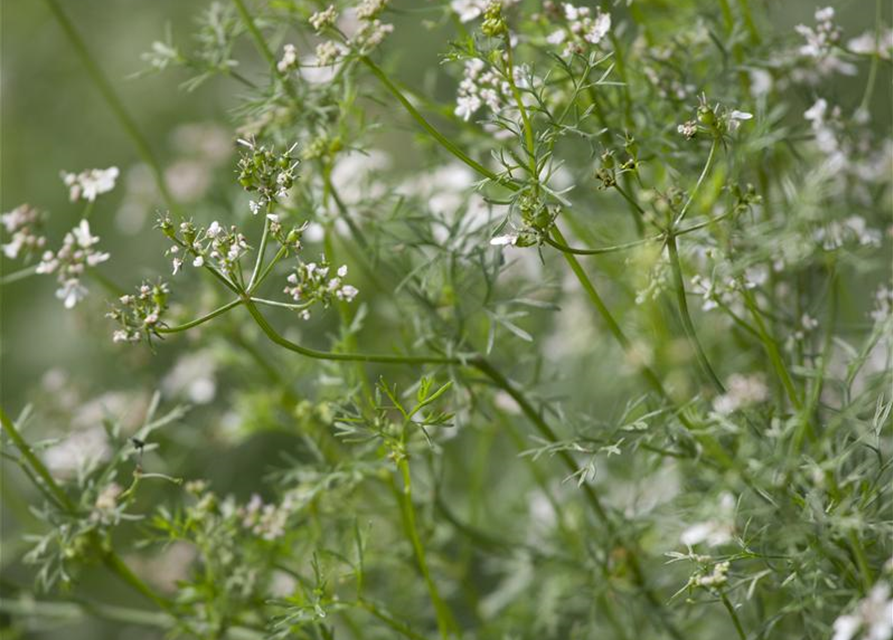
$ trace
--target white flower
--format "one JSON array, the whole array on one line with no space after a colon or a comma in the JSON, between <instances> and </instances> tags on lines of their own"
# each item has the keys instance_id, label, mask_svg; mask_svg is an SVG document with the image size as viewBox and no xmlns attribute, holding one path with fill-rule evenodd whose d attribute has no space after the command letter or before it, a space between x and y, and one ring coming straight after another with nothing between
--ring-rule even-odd
<instances>
[{"instance_id":1,"label":"white flower","mask_svg":"<svg viewBox=\"0 0 893 640\"><path fill-rule=\"evenodd\" d=\"M283 48L283 56L277 64L277 68L280 73L288 72L297 66L299 61L296 47L292 44L285 44Z\"/></svg>"},{"instance_id":2,"label":"white flower","mask_svg":"<svg viewBox=\"0 0 893 640\"><path fill-rule=\"evenodd\" d=\"M314 13L310 18L309 21L314 30L318 33L327 27L334 25L338 17L338 13L334 6L331 5L323 11Z\"/></svg>"},{"instance_id":3,"label":"white flower","mask_svg":"<svg viewBox=\"0 0 893 640\"><path fill-rule=\"evenodd\" d=\"M36 232L40 222L41 216L39 211L27 204L23 204L0 216L0 223L11 237L11 241L2 245L2 251L5 256L11 259L15 259L21 254L29 255L42 248L46 242L46 238Z\"/></svg>"},{"instance_id":4,"label":"white flower","mask_svg":"<svg viewBox=\"0 0 893 640\"><path fill-rule=\"evenodd\" d=\"M490 245L495 246L514 246L517 242L518 238L518 234L505 234L491 238Z\"/></svg>"},{"instance_id":5,"label":"white flower","mask_svg":"<svg viewBox=\"0 0 893 640\"><path fill-rule=\"evenodd\" d=\"M735 499L730 493L724 493L720 498L719 503L716 508L717 516L708 520L691 525L683 531L679 540L689 548L705 542L708 546L720 546L731 541L734 530L734 521Z\"/></svg>"},{"instance_id":6,"label":"white flower","mask_svg":"<svg viewBox=\"0 0 893 640\"><path fill-rule=\"evenodd\" d=\"M69 187L69 193L71 201L83 199L93 203L97 196L110 191L114 188L120 170L114 166L106 169L91 169L77 174L62 172L61 176L65 185Z\"/></svg>"},{"instance_id":7,"label":"white flower","mask_svg":"<svg viewBox=\"0 0 893 640\"><path fill-rule=\"evenodd\" d=\"M868 596L859 602L852 613L842 615L837 618L833 626L834 632L832 640L852 640L857 637L858 631L862 631L861 637L865 640L890 640L893 635L893 601L890 597L890 587L883 583L878 583L872 589Z\"/></svg>"},{"instance_id":8,"label":"white flower","mask_svg":"<svg viewBox=\"0 0 893 640\"><path fill-rule=\"evenodd\" d=\"M872 32L866 32L858 37L847 42L847 49L853 53L861 55L876 55L885 60L889 60L893 51L893 29L886 29L881 34L876 34Z\"/></svg>"},{"instance_id":9,"label":"white flower","mask_svg":"<svg viewBox=\"0 0 893 640\"><path fill-rule=\"evenodd\" d=\"M42 456L45 463L53 475L61 477L70 477L81 468L87 464L108 459L112 452L105 429L100 424L84 430L73 432L64 439L46 449Z\"/></svg>"},{"instance_id":10,"label":"white flower","mask_svg":"<svg viewBox=\"0 0 893 640\"><path fill-rule=\"evenodd\" d=\"M317 45L315 52L317 65L323 67L333 65L338 59L342 53L342 48L336 43L332 41L327 41Z\"/></svg>"},{"instance_id":11,"label":"white flower","mask_svg":"<svg viewBox=\"0 0 893 640\"><path fill-rule=\"evenodd\" d=\"M716 412L722 415L726 415L743 408L765 401L768 397L768 390L760 375L747 376L739 374L733 374L727 381L727 392L714 399L713 407Z\"/></svg>"}]
</instances>

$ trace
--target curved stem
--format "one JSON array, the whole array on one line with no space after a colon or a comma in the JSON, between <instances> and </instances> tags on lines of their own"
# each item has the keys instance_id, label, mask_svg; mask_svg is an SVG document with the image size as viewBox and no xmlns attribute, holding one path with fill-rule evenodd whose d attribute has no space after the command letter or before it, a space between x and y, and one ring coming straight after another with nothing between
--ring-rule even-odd
<instances>
[{"instance_id":1,"label":"curved stem","mask_svg":"<svg viewBox=\"0 0 893 640\"><path fill-rule=\"evenodd\" d=\"M10 284L37 274L37 265L33 265L13 272L0 277L0 286L4 286Z\"/></svg>"},{"instance_id":2,"label":"curved stem","mask_svg":"<svg viewBox=\"0 0 893 640\"><path fill-rule=\"evenodd\" d=\"M718 138L714 138L707 159L700 175L688 199L674 222L674 227L680 223L683 219L694 200L702 184L712 165L718 144Z\"/></svg>"},{"instance_id":3,"label":"curved stem","mask_svg":"<svg viewBox=\"0 0 893 640\"><path fill-rule=\"evenodd\" d=\"M455 629L456 625L453 615L445 602L442 598L432 577L428 566L424 547L421 541L416 523L415 510L412 500L412 490L410 469L407 458L403 457L397 464L403 484L402 492L398 490L395 484L394 489L399 501L403 518L404 530L412 545L420 571L427 587L435 612L438 628L441 638L445 639L449 637L451 629Z\"/></svg>"},{"instance_id":4,"label":"curved stem","mask_svg":"<svg viewBox=\"0 0 893 640\"><path fill-rule=\"evenodd\" d=\"M618 245L588 249L571 247L566 245L546 236L543 241L562 252L577 255L599 255L622 251L646 244L650 242L661 240L663 236L659 235Z\"/></svg>"},{"instance_id":5,"label":"curved stem","mask_svg":"<svg viewBox=\"0 0 893 640\"><path fill-rule=\"evenodd\" d=\"M254 21L243 0L233 0L242 21L252 37L258 50L270 66L270 71L272 75L278 79L285 90L292 99L296 99L297 95L293 86L283 74L279 71L277 60L267 44L266 40Z\"/></svg>"},{"instance_id":6,"label":"curved stem","mask_svg":"<svg viewBox=\"0 0 893 640\"><path fill-rule=\"evenodd\" d=\"M539 179L533 129L528 113L514 79L514 74L513 55L510 36L507 35L505 39L506 48L507 70L508 81L512 94L521 116L523 125L529 164L529 172L534 184L535 191L539 193Z\"/></svg>"},{"instance_id":7,"label":"curved stem","mask_svg":"<svg viewBox=\"0 0 893 640\"><path fill-rule=\"evenodd\" d=\"M278 262L286 255L288 251L287 247L282 246L277 252L272 259L262 271L254 282L253 286L249 286L246 293L250 294L260 286L264 282Z\"/></svg>"},{"instance_id":8,"label":"curved stem","mask_svg":"<svg viewBox=\"0 0 893 640\"><path fill-rule=\"evenodd\" d=\"M244 299L244 304L255 321L271 341L286 349L314 359L334 361L381 363L386 364L425 364L461 365L465 362L458 357L436 356L408 356L377 354L351 353L336 353L307 348L290 341L277 332L260 312L254 302L250 299Z\"/></svg>"},{"instance_id":9,"label":"curved stem","mask_svg":"<svg viewBox=\"0 0 893 640\"><path fill-rule=\"evenodd\" d=\"M311 303L299 304L295 304L261 298L252 296L250 301L263 305L287 309L295 311L298 311L306 309L313 305Z\"/></svg>"},{"instance_id":10,"label":"curved stem","mask_svg":"<svg viewBox=\"0 0 893 640\"><path fill-rule=\"evenodd\" d=\"M237 306L243 303L243 299L236 299L212 311L205 315L185 323L171 327L159 327L156 331L160 334L170 334L185 331L200 325L213 319L223 314Z\"/></svg>"},{"instance_id":11,"label":"curved stem","mask_svg":"<svg viewBox=\"0 0 893 640\"><path fill-rule=\"evenodd\" d=\"M255 262L246 290L249 291L253 290L256 285L256 281L260 274L269 238L270 228L270 220L265 217L262 235Z\"/></svg>"},{"instance_id":12,"label":"curved stem","mask_svg":"<svg viewBox=\"0 0 893 640\"><path fill-rule=\"evenodd\" d=\"M685 286L675 237L672 233L667 236L667 245L676 296L683 328L700 364L712 385L719 394L725 393L725 388L711 365L696 332L689 310L686 297Z\"/></svg>"},{"instance_id":13,"label":"curved stem","mask_svg":"<svg viewBox=\"0 0 893 640\"><path fill-rule=\"evenodd\" d=\"M509 178L499 176L471 158L429 123L404 95L400 90L376 64L367 56L360 56L360 61L368 67L376 77L398 100L407 112L415 119L417 123L448 151L457 158L483 176L513 191L518 191L521 187Z\"/></svg>"},{"instance_id":14,"label":"curved stem","mask_svg":"<svg viewBox=\"0 0 893 640\"><path fill-rule=\"evenodd\" d=\"M72 23L63 11L57 0L44 0L56 20L64 32L106 103L134 143L141 158L148 165L163 199L170 209L178 211L178 206L169 190L160 165L152 151L150 146L102 71L89 52L83 40Z\"/></svg>"},{"instance_id":15,"label":"curved stem","mask_svg":"<svg viewBox=\"0 0 893 640\"><path fill-rule=\"evenodd\" d=\"M734 607L724 592L721 596L721 600L729 614L735 627L738 636L740 640L747 640L747 635L744 630L736 611L735 611Z\"/></svg>"}]
</instances>

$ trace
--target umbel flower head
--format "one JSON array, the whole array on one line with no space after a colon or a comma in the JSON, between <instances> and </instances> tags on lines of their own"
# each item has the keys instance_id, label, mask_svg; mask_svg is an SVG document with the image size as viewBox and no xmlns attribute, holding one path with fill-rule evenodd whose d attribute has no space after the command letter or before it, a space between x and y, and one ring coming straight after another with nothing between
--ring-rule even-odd
<instances>
[{"instance_id":1,"label":"umbel flower head","mask_svg":"<svg viewBox=\"0 0 893 640\"><path fill-rule=\"evenodd\" d=\"M117 167L113 166L106 169L90 169L77 174L61 171L62 180L68 188L71 201L85 200L93 203L98 195L109 192L114 188L119 172Z\"/></svg>"},{"instance_id":2,"label":"umbel flower head","mask_svg":"<svg viewBox=\"0 0 893 640\"><path fill-rule=\"evenodd\" d=\"M145 282L140 286L135 294L124 295L119 298L118 303L106 316L118 322L120 328L114 331L113 341L117 343L124 342L138 342L144 337L149 341L153 335L158 337L158 329L164 325L163 316L167 308L167 301L170 291L168 285L160 280L155 283Z\"/></svg>"},{"instance_id":3,"label":"umbel flower head","mask_svg":"<svg viewBox=\"0 0 893 640\"><path fill-rule=\"evenodd\" d=\"M2 245L2 252L7 258L16 259L20 256L27 259L43 248L47 242L41 231L43 216L40 211L28 204L23 204L0 216L0 223L7 234L11 236L10 241Z\"/></svg>"},{"instance_id":4,"label":"umbel flower head","mask_svg":"<svg viewBox=\"0 0 893 640\"><path fill-rule=\"evenodd\" d=\"M347 265L339 267L334 277L329 278L330 268L328 263L323 256L319 263L312 262L308 263L301 262L287 278L288 286L283 290L299 305L298 312L303 319L310 319L309 307L316 303L321 303L325 309L335 300L351 302L359 292L356 288L343 282L347 274Z\"/></svg>"},{"instance_id":5,"label":"umbel flower head","mask_svg":"<svg viewBox=\"0 0 893 640\"><path fill-rule=\"evenodd\" d=\"M60 286L55 295L64 302L64 306L70 309L86 296L87 290L81 283L81 278L87 268L95 266L109 259L111 254L97 251L95 247L100 237L92 235L88 220L82 219L79 224L64 236L62 246L57 252L45 251L37 268L37 273L46 274L55 273Z\"/></svg>"},{"instance_id":6,"label":"umbel flower head","mask_svg":"<svg viewBox=\"0 0 893 640\"><path fill-rule=\"evenodd\" d=\"M239 182L246 191L258 193L258 199L250 201L249 206L252 213L256 214L265 209L270 210L279 199L286 197L296 178L296 169L300 161L290 155L297 145L295 144L283 153L277 153L275 149L257 145L253 140L238 139L239 144L247 148L247 152L243 153L238 164Z\"/></svg>"}]
</instances>

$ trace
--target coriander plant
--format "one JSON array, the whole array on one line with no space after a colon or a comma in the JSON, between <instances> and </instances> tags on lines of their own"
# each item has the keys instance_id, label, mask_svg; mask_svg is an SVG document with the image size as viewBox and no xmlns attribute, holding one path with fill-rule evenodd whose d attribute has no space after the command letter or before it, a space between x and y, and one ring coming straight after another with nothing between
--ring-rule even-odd
<instances>
[{"instance_id":1,"label":"coriander plant","mask_svg":"<svg viewBox=\"0 0 893 640\"><path fill-rule=\"evenodd\" d=\"M760 0L554 2L547 0L233 0L183 3L193 21L177 20L131 64L131 84L173 75L182 89L170 102L209 104L214 115L150 136L105 69L107 58L68 2L42 0L42 28L63 39L117 133L133 145L137 163L108 158L98 169L39 164L69 196L69 205L48 211L46 192L3 207L3 285L6 317L26 318L4 328L4 352L14 354L35 339L26 322L75 331L88 356L30 379L20 375L2 401L3 517L0 629L11 638L390 639L584 639L890 640L893 636L893 444L891 438L893 136L890 125L893 37L888 3L854 0L827 7ZM59 300L43 307L44 282Z\"/></svg>"}]
</instances>

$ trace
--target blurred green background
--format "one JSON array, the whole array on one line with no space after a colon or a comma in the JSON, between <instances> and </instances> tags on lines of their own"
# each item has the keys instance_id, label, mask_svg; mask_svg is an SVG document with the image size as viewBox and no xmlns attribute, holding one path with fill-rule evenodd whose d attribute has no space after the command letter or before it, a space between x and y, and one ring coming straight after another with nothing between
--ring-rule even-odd
<instances>
[{"instance_id":1,"label":"blurred green background","mask_svg":"<svg viewBox=\"0 0 893 640\"><path fill-rule=\"evenodd\" d=\"M58 172L118 165L123 175L114 193L101 197L91 222L113 260L105 266L119 283L133 284L151 272L165 272L161 235L151 232L151 212L141 234L129 235L116 228L115 219L125 194L126 170L139 160L132 143L110 112L43 1L4 1L2 9L2 164L0 168L0 205L5 212L25 201L50 213L48 237L56 243L79 216L81 208L69 202ZM230 111L238 102L239 84L216 78L190 94L179 87L187 77L180 71L131 77L148 66L139 57L170 28L176 42L185 42L194 31L195 19L211 2L187 0L80 0L62 4L164 164L172 162L176 150L172 135L180 125L213 121L232 133ZM111 330L96 330L105 320L96 316L101 304L95 298L69 312L54 298L55 281L47 277L35 277L2 288L2 371L0 375L4 404L15 412L25 404L24 394L51 366L67 369L95 388L143 383L152 387L154 372L167 363L163 355L153 360L139 359L140 368L127 365L129 356L106 339ZM411 11L420 6L406 2L394 4L405 12L395 20L397 27L386 48L390 55L398 54L400 74L408 84L421 88L448 44L416 27L421 19ZM810 0L753 3L762 15L768 9L773 28L784 33L798 23L812 24L816 3ZM846 38L854 37L874 24L874 0L834 2ZM261 69L255 50L246 42L235 52L245 76ZM882 80L875 95L875 113L889 113L890 85ZM648 11L673 12L673 2L634 0ZM840 95L861 86L862 79L837 77ZM449 99L450 85L441 78L437 88ZM229 166L224 161L217 174L225 176ZM883 2L887 23L892 4ZM4 260L3 271L18 267Z\"/></svg>"}]
</instances>

